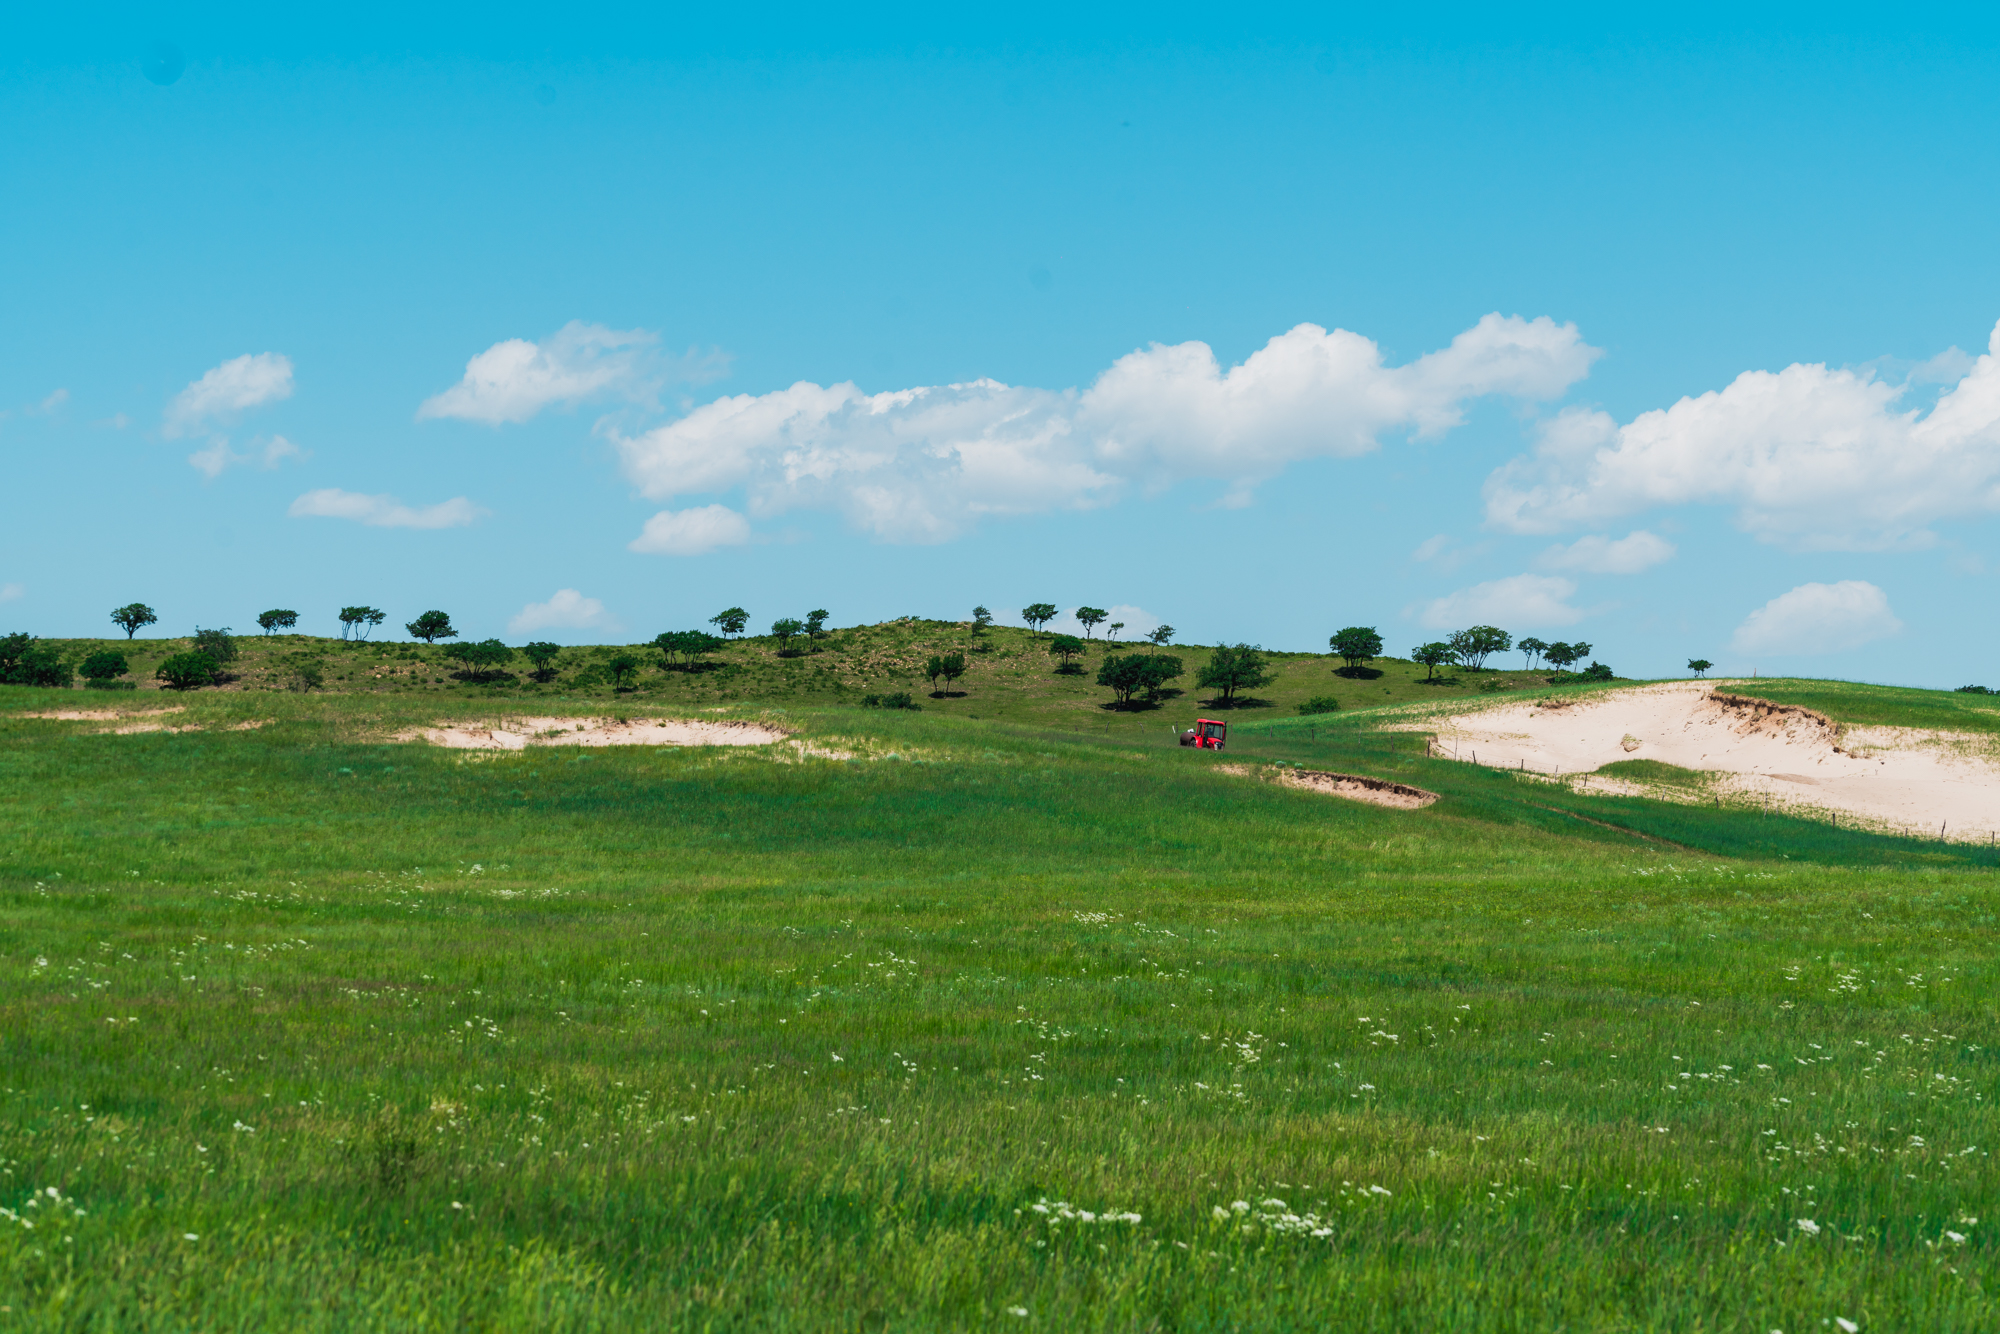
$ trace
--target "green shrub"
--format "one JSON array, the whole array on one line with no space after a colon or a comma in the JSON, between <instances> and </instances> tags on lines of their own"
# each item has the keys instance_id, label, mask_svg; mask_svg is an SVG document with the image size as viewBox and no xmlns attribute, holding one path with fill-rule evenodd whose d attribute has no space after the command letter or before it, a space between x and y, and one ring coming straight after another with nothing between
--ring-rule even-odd
<instances>
[{"instance_id":1,"label":"green shrub","mask_svg":"<svg viewBox=\"0 0 2000 1334\"><path fill-rule=\"evenodd\" d=\"M156 677L168 688L178 691L192 690L215 684L221 676L220 664L207 653L196 649L168 657L156 670Z\"/></svg>"},{"instance_id":2,"label":"green shrub","mask_svg":"<svg viewBox=\"0 0 2000 1334\"><path fill-rule=\"evenodd\" d=\"M1318 715L1337 711L1340 706L1337 698L1329 696L1315 696L1297 705L1297 712L1302 715Z\"/></svg>"},{"instance_id":3,"label":"green shrub","mask_svg":"<svg viewBox=\"0 0 2000 1334\"><path fill-rule=\"evenodd\" d=\"M0 683L60 688L68 688L74 671L53 647L25 632L0 637Z\"/></svg>"},{"instance_id":4,"label":"green shrub","mask_svg":"<svg viewBox=\"0 0 2000 1334\"><path fill-rule=\"evenodd\" d=\"M79 666L79 673L89 683L108 681L126 675L129 670L129 664L125 654L113 650L100 650L87 656Z\"/></svg>"},{"instance_id":5,"label":"green shrub","mask_svg":"<svg viewBox=\"0 0 2000 1334\"><path fill-rule=\"evenodd\" d=\"M881 693L872 693L863 695L860 702L863 707L893 709L920 710L921 707L908 692Z\"/></svg>"},{"instance_id":6,"label":"green shrub","mask_svg":"<svg viewBox=\"0 0 2000 1334\"><path fill-rule=\"evenodd\" d=\"M92 690L137 690L136 682L119 679L94 679L84 681L84 688Z\"/></svg>"},{"instance_id":7,"label":"green shrub","mask_svg":"<svg viewBox=\"0 0 2000 1334\"><path fill-rule=\"evenodd\" d=\"M230 630L226 627L221 629L196 629L192 650L205 653L219 665L234 661L239 654L236 642Z\"/></svg>"}]
</instances>

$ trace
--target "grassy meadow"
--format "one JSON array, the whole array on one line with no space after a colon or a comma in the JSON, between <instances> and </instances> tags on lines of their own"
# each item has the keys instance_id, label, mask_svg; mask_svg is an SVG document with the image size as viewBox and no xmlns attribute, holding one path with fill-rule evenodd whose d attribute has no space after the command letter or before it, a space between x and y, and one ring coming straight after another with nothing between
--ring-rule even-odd
<instances>
[{"instance_id":1,"label":"grassy meadow","mask_svg":"<svg viewBox=\"0 0 2000 1334\"><path fill-rule=\"evenodd\" d=\"M0 1329L1297 1330L1994 1330L1997 879L1991 850L1891 838L1747 811L1598 796L1425 756L1421 735L1376 732L1361 686L1396 704L1481 685L1420 686L1406 663L1358 684L1301 654L1233 720L1224 756L1181 750L1168 733L1199 692L1132 715L1022 646L989 649L957 698L905 713L851 707L955 626L851 631L833 663L735 647L736 673L658 674L638 691L455 685L399 646L274 646L349 664L333 692L278 691L279 673L182 697L0 687ZM409 722L608 709L766 718L817 747L451 751L387 740ZM1427 810L1390 811L1263 782L1282 764L1377 774L1442 794ZM1772 684L1852 722L1928 701L1825 683ZM30 712L182 706L150 734ZM1342 694L1340 713L1298 718L1292 700Z\"/></svg>"}]
</instances>

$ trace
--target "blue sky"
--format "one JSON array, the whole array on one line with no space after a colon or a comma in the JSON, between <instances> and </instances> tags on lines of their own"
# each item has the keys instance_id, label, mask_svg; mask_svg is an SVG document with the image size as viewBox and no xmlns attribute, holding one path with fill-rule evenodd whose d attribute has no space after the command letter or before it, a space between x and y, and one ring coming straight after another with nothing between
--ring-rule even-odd
<instances>
[{"instance_id":1,"label":"blue sky","mask_svg":"<svg viewBox=\"0 0 2000 1334\"><path fill-rule=\"evenodd\" d=\"M578 641L651 637L741 603L759 623L825 606L836 624L1049 602L1117 607L1134 632L1165 619L1189 639L1316 649L1340 625L1377 624L1396 653L1469 622L1589 643L1623 674L1669 674L1694 655L1721 665L1952 686L1991 675L2000 370L1982 360L2000 315L2000 40L1983 11L1695 10L1635 19L1447 8L1392 14L1128 10L559 12L495 8L307 14L146 6L18 27L0 58L0 445L8 505L0 536L0 627L56 635L108 632L110 607L144 599L174 634L290 606L324 634L341 604L372 602L398 622L439 606L471 634Z\"/></svg>"}]
</instances>

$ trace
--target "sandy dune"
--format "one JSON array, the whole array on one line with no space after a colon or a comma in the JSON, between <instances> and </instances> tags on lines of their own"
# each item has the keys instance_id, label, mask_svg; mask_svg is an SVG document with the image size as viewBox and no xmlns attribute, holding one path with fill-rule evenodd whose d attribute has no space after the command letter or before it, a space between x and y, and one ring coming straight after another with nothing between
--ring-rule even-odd
<instances>
[{"instance_id":1,"label":"sandy dune","mask_svg":"<svg viewBox=\"0 0 2000 1334\"><path fill-rule=\"evenodd\" d=\"M1554 775L1588 774L1613 761L1642 758L1721 775L1707 794L1763 797L1786 808L1850 817L1863 826L1983 841L2000 833L2000 755L1993 737L1891 728L1841 727L1815 711L1755 699L1740 692L1754 683L1688 683L1618 690L1576 700L1522 702L1430 720L1409 726L1436 732L1433 753L1463 761ZM1600 790L1669 795L1607 778L1585 781Z\"/></svg>"},{"instance_id":2,"label":"sandy dune","mask_svg":"<svg viewBox=\"0 0 2000 1334\"><path fill-rule=\"evenodd\" d=\"M446 748L520 750L532 745L611 746L757 746L784 740L786 732L770 727L742 721L705 722L662 719L644 719L515 717L485 723L414 729L396 734L396 741L423 740Z\"/></svg>"}]
</instances>

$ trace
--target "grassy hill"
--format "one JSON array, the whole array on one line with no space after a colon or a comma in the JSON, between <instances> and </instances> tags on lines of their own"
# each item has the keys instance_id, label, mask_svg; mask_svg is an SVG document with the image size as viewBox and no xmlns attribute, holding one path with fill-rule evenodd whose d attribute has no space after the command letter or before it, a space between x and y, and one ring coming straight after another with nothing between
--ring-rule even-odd
<instances>
[{"instance_id":1,"label":"grassy hill","mask_svg":"<svg viewBox=\"0 0 2000 1334\"><path fill-rule=\"evenodd\" d=\"M974 634L969 624L909 619L833 631L821 640L794 639L791 654L769 636L731 640L697 671L662 670L660 655L647 644L564 649L550 683L532 680L522 659L486 681L468 676L436 646L413 643L350 641L291 635L244 637L225 692L295 689L300 666L317 668L327 693L488 699L624 701L667 708L710 708L752 703L834 706L855 704L868 693L907 692L926 710L953 717L1035 724L1084 733L1119 735L1184 728L1220 703L1194 683L1213 646L1176 646L1161 651L1180 658L1186 671L1174 695L1151 708L1117 709L1111 691L1094 683L1105 653L1152 652L1151 646L1090 643L1076 674L1062 674L1048 651L1049 635L1004 626ZM1476 673L1447 669L1430 679L1428 668L1402 659L1383 658L1346 676L1343 661L1322 654L1269 653L1274 680L1236 703L1230 717L1245 720L1292 713L1309 698L1330 697L1353 709L1544 687L1548 674L1492 669ZM51 640L73 661L104 647L128 653L139 689L159 689L152 673L165 658L191 647L191 639ZM969 669L946 694L936 692L921 671L927 657L957 652L965 654ZM602 667L621 652L646 661L632 690L615 689Z\"/></svg>"},{"instance_id":2,"label":"grassy hill","mask_svg":"<svg viewBox=\"0 0 2000 1334\"><path fill-rule=\"evenodd\" d=\"M299 641L247 647L235 687L177 697L0 689L0 1305L7 1328L1064 1329L1809 1329L1984 1330L2000 1322L1993 1281L1996 875L1981 853L1742 813L1585 795L1424 756L1420 736L1377 731L1367 710L1300 718L1287 706L1336 682L1329 659L1291 656L1218 757L1175 747L1164 726L1199 707L1191 696L1138 716L1100 709L1106 691L1051 674L1024 633L996 631L961 698L890 713L840 701L909 682L911 656L965 644L964 628L914 622L844 632L801 660L746 641L698 679L660 673L634 696L574 683L600 651L573 651L556 686L454 684L430 650ZM531 700L539 713L716 709L783 722L816 748L448 751L388 740L405 722L488 717ZM1264 782L1283 763L1381 774L1442 793L1426 810L1389 811ZM1759 685L1836 697L1835 716L1983 705L1806 682ZM179 709L170 734L26 716L80 705ZM1372 686L1388 704L1477 693L1390 661ZM330 692L277 690L286 653L326 660Z\"/></svg>"}]
</instances>

